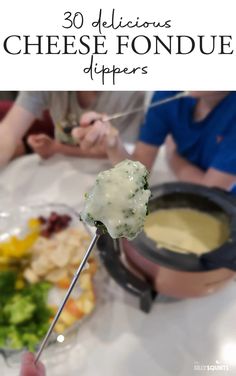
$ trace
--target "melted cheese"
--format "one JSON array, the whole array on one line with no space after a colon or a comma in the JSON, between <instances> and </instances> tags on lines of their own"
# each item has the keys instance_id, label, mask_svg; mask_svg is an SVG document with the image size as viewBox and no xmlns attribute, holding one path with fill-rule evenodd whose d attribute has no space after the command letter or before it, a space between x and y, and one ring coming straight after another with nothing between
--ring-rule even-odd
<instances>
[{"instance_id":1,"label":"melted cheese","mask_svg":"<svg viewBox=\"0 0 236 376\"><path fill-rule=\"evenodd\" d=\"M81 218L89 224L94 225L98 221L104 224L112 238L125 237L132 240L143 228L144 222L147 212L147 205L150 195L150 191L147 187L147 181L148 173L145 167L139 162L125 160L109 170L100 173L97 178L94 186L86 196L85 208L81 214Z\"/></svg>"},{"instance_id":2,"label":"melted cheese","mask_svg":"<svg viewBox=\"0 0 236 376\"><path fill-rule=\"evenodd\" d=\"M172 209L158 210L149 214L145 222L144 230L148 237L156 242L158 247L163 247L176 252L185 253L191 252L199 255L208 252L221 246L227 239L229 235L228 225L221 220L205 213L193 209L177 208Z\"/></svg>"}]
</instances>

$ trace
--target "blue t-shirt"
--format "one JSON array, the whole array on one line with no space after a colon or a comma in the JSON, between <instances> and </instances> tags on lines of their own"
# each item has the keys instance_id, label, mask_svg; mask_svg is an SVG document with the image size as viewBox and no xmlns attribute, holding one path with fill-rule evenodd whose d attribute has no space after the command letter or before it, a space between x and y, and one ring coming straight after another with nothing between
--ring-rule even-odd
<instances>
[{"instance_id":1,"label":"blue t-shirt","mask_svg":"<svg viewBox=\"0 0 236 376\"><path fill-rule=\"evenodd\" d=\"M195 105L197 101L195 98L187 97L182 98L149 110L140 131L139 141L156 146L161 146L164 142L167 135L171 134L176 142L178 153L184 158L205 171L209 168L213 168L226 173L236 174L236 92L231 92L218 104L204 120L197 122L193 120L193 113ZM156 92L153 97L152 102L173 96L178 92Z\"/></svg>"}]
</instances>

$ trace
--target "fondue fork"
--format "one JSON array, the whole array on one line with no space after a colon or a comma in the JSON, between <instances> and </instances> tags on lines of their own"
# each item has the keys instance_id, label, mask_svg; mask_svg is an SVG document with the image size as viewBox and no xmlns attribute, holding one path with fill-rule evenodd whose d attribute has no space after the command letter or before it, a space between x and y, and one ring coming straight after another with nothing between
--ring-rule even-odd
<instances>
[{"instance_id":1,"label":"fondue fork","mask_svg":"<svg viewBox=\"0 0 236 376\"><path fill-rule=\"evenodd\" d=\"M127 111L115 113L114 114L109 116L104 119L100 119L100 121L104 122L108 122L112 120L114 120L131 115L140 112L163 105L169 102L185 97L189 95L189 91L184 91L173 96L160 100L156 101L152 103L140 106ZM70 126L63 127L63 131L67 134L70 134L71 132L74 128L72 125ZM92 121L90 124L92 125L95 121Z\"/></svg>"},{"instance_id":2,"label":"fondue fork","mask_svg":"<svg viewBox=\"0 0 236 376\"><path fill-rule=\"evenodd\" d=\"M69 287L65 296L49 328L42 342L36 355L35 361L35 365L37 363L44 349L48 342L50 336L62 312L65 306L72 291L75 286L82 271L85 266L89 256L95 245L99 237L103 232L98 227L95 234L96 235L94 235L88 248L84 255L79 267L74 276Z\"/></svg>"}]
</instances>

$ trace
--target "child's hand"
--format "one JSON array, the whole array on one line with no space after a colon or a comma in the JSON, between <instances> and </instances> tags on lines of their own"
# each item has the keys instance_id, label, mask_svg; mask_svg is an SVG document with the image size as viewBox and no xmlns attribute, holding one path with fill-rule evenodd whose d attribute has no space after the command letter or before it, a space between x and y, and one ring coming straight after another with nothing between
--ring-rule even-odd
<instances>
[{"instance_id":1,"label":"child's hand","mask_svg":"<svg viewBox=\"0 0 236 376\"><path fill-rule=\"evenodd\" d=\"M28 143L34 151L34 152L38 154L44 159L50 158L52 156L57 152L56 146L57 144L55 140L51 138L44 134L40 134L36 135L30 135L27 140Z\"/></svg>"},{"instance_id":2,"label":"child's hand","mask_svg":"<svg viewBox=\"0 0 236 376\"><path fill-rule=\"evenodd\" d=\"M37 364L34 363L35 359L34 355L31 353L27 353L25 354L24 354L22 359L21 366L20 376L46 376L46 374L44 366L41 362L37 362Z\"/></svg>"},{"instance_id":3,"label":"child's hand","mask_svg":"<svg viewBox=\"0 0 236 376\"><path fill-rule=\"evenodd\" d=\"M113 139L117 137L118 133L115 128L113 128L110 122L106 121L107 116L103 114L99 114L94 112L89 112L81 116L80 122L80 127L74 129L72 133L73 137L79 143L81 150L88 150L99 145L104 144L105 148L108 147L112 147Z\"/></svg>"}]
</instances>

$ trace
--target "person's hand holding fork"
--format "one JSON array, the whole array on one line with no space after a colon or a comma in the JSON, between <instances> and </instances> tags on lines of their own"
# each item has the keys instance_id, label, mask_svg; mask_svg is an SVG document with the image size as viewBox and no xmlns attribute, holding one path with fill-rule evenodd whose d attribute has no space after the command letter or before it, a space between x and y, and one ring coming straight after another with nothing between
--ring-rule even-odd
<instances>
[{"instance_id":1,"label":"person's hand holding fork","mask_svg":"<svg viewBox=\"0 0 236 376\"><path fill-rule=\"evenodd\" d=\"M35 358L34 354L30 353L25 353L23 356L21 364L20 376L46 376L46 373L44 365L40 362L39 361L36 365L35 362Z\"/></svg>"},{"instance_id":2,"label":"person's hand holding fork","mask_svg":"<svg viewBox=\"0 0 236 376\"><path fill-rule=\"evenodd\" d=\"M94 147L103 146L106 152L108 157L111 161L114 164L126 158L130 157L123 147L122 143L120 139L118 130L112 126L110 122L106 120L108 116L104 114L100 114L93 112L89 112L84 114L83 114L80 120L80 127L75 128L72 132L72 136L80 146L81 150L88 150Z\"/></svg>"}]
</instances>

